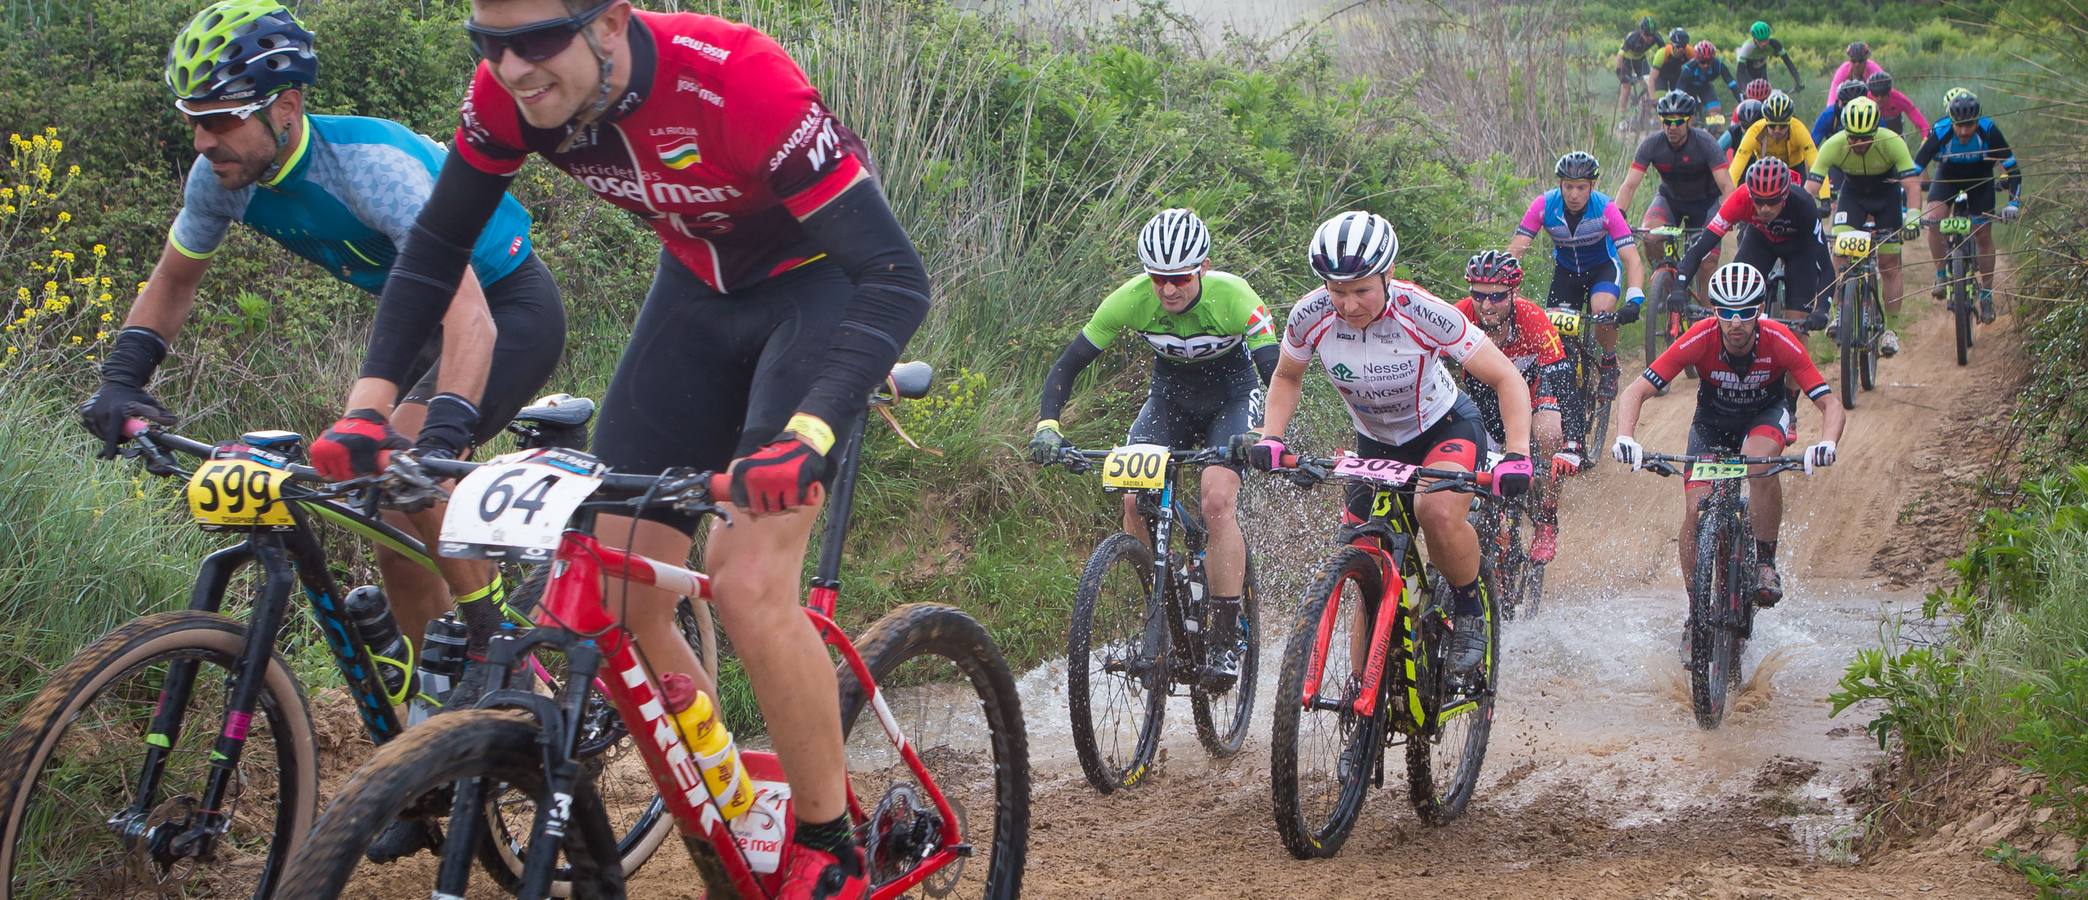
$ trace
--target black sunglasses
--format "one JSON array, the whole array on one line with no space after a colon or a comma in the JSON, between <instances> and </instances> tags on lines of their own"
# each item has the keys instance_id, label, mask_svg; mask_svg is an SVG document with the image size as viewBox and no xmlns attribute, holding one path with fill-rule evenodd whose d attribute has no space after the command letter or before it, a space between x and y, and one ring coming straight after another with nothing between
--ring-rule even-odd
<instances>
[{"instance_id":1,"label":"black sunglasses","mask_svg":"<svg viewBox=\"0 0 2088 900\"><path fill-rule=\"evenodd\" d=\"M1512 297L1513 291L1486 292L1474 290L1468 294L1477 304L1493 304L1506 302Z\"/></svg>"},{"instance_id":2,"label":"black sunglasses","mask_svg":"<svg viewBox=\"0 0 2088 900\"><path fill-rule=\"evenodd\" d=\"M470 21L466 26L474 51L478 56L497 64L510 49L531 63L542 62L564 51L585 27L618 1L607 0L581 15L541 21L511 28L489 28Z\"/></svg>"}]
</instances>

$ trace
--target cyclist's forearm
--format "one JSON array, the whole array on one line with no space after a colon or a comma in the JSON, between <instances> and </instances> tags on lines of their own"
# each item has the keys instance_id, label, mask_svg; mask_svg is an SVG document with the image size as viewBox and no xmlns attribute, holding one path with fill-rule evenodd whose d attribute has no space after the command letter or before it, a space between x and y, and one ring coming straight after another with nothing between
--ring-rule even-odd
<instances>
[{"instance_id":1,"label":"cyclist's forearm","mask_svg":"<svg viewBox=\"0 0 2088 900\"><path fill-rule=\"evenodd\" d=\"M911 240L894 215L878 183L866 174L831 200L799 220L805 232L856 286L846 305L817 379L800 405L800 410L828 422L840 422L861 411L866 394L884 379L930 310L932 287L924 265Z\"/></svg>"},{"instance_id":2,"label":"cyclist's forearm","mask_svg":"<svg viewBox=\"0 0 2088 900\"><path fill-rule=\"evenodd\" d=\"M1646 269L1643 257L1637 245L1621 248L1619 252L1625 265L1626 287L1644 290Z\"/></svg>"},{"instance_id":3,"label":"cyclist's forearm","mask_svg":"<svg viewBox=\"0 0 2088 900\"><path fill-rule=\"evenodd\" d=\"M171 344L182 329L195 303L197 287L209 264L208 260L198 260L176 251L171 244L165 248L149 280L134 302L123 323L124 327L141 327L149 329Z\"/></svg>"},{"instance_id":4,"label":"cyclist's forearm","mask_svg":"<svg viewBox=\"0 0 2088 900\"><path fill-rule=\"evenodd\" d=\"M441 357L436 387L438 392L455 394L476 405L482 400L497 338L497 328L489 312L482 288L472 272L468 271L443 320Z\"/></svg>"},{"instance_id":5,"label":"cyclist's forearm","mask_svg":"<svg viewBox=\"0 0 2088 900\"><path fill-rule=\"evenodd\" d=\"M1908 177L1901 180L1904 199L1903 207L1907 209L1921 209L1921 203L1920 179L1916 177Z\"/></svg>"},{"instance_id":6,"label":"cyclist's forearm","mask_svg":"<svg viewBox=\"0 0 2088 900\"><path fill-rule=\"evenodd\" d=\"M1283 436L1296 410L1302 393L1304 365L1286 356L1273 373L1267 398L1262 433L1268 436Z\"/></svg>"},{"instance_id":7,"label":"cyclist's forearm","mask_svg":"<svg viewBox=\"0 0 2088 900\"><path fill-rule=\"evenodd\" d=\"M343 410L372 409L386 416L391 414L397 403L399 395L399 387L390 380L372 377L361 377L354 383L344 405Z\"/></svg>"},{"instance_id":8,"label":"cyclist's forearm","mask_svg":"<svg viewBox=\"0 0 2088 900\"><path fill-rule=\"evenodd\" d=\"M1794 83L1795 87L1803 84L1803 80L1790 56L1787 54L1780 57Z\"/></svg>"},{"instance_id":9,"label":"cyclist's forearm","mask_svg":"<svg viewBox=\"0 0 2088 900\"><path fill-rule=\"evenodd\" d=\"M1641 376L1630 381L1619 394L1614 403L1616 419L1616 434L1620 437L1634 437L1643 404L1654 391L1653 384Z\"/></svg>"},{"instance_id":10,"label":"cyclist's forearm","mask_svg":"<svg viewBox=\"0 0 2088 900\"><path fill-rule=\"evenodd\" d=\"M1270 384L1281 357L1279 346L1274 343L1250 350L1250 357L1256 369L1261 384L1266 387Z\"/></svg>"},{"instance_id":11,"label":"cyclist's forearm","mask_svg":"<svg viewBox=\"0 0 2088 900\"><path fill-rule=\"evenodd\" d=\"M1846 419L1846 415L1839 400L1833 397L1831 393L1824 393L1813 401L1822 415L1822 434L1824 440L1840 443Z\"/></svg>"},{"instance_id":12,"label":"cyclist's forearm","mask_svg":"<svg viewBox=\"0 0 2088 900\"><path fill-rule=\"evenodd\" d=\"M1040 399L1039 420L1057 420L1072 392L1074 379L1101 354L1101 350L1083 334L1076 336L1053 364L1046 376Z\"/></svg>"}]
</instances>

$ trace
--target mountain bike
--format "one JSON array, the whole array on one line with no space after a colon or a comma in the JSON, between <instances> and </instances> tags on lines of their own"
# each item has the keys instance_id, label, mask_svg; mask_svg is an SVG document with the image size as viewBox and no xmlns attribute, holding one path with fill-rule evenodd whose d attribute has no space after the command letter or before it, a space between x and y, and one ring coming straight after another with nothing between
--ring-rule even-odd
<instances>
[{"instance_id":1,"label":"mountain bike","mask_svg":"<svg viewBox=\"0 0 2088 900\"><path fill-rule=\"evenodd\" d=\"M1989 227L1996 217L1986 213L1974 215L1969 213L1967 192L1959 191L1951 202L1951 216L1938 220L1923 220L1925 224L1933 224L1945 238L1946 250L1944 258L1946 275L1944 287L1955 325L1955 349L1957 365L1968 365L1969 351L1973 344L1973 325L1976 312L1975 282L1973 277L1976 267L1978 250L1973 235L1976 229Z\"/></svg>"},{"instance_id":2,"label":"mountain bike","mask_svg":"<svg viewBox=\"0 0 2088 900\"><path fill-rule=\"evenodd\" d=\"M1566 307L1552 307L1545 310L1561 340L1568 359L1574 367L1574 389L1579 393L1581 410L1587 418L1586 447L1604 447L1610 425L1613 396L1604 396L1600 388L1600 349L1589 330L1591 326L1614 324L1617 318L1615 313L1585 313ZM1589 453L1584 463L1588 469L1595 468L1594 458L1601 454Z\"/></svg>"},{"instance_id":3,"label":"mountain bike","mask_svg":"<svg viewBox=\"0 0 2088 900\"><path fill-rule=\"evenodd\" d=\"M657 475L617 474L578 451L538 450L478 463L396 457L386 477L390 491L410 490L417 470L459 480L444 522L444 551L453 554L553 554L552 574L532 631L495 639L489 653L494 679L476 708L439 715L378 751L343 789L288 865L283 890L298 898L366 897L383 888L351 881L366 848L386 823L427 793L454 784L446 840L435 877L434 897L465 897L472 869L465 850L487 826L480 797L505 785L536 800L517 896L543 898L554 859L568 860L577 897L622 897L624 873L614 865L604 803L576 756L579 728L605 699L637 739L639 753L711 896L768 897L780 886L794 819L790 788L773 753L742 748L746 776L715 787L728 800L752 801L736 808L720 801L698 756L665 702L666 690L622 625L616 582L648 583L699 600L713 599L710 576L605 545L595 535L598 516L667 508L696 517L725 516L726 475L673 470ZM841 717L849 762L848 815L865 850L872 896L886 899L917 888L932 896L1014 897L1019 893L1028 826L1029 775L1026 738L1013 676L984 627L955 607L907 604L880 618L856 644L833 621L841 585L839 573L863 446L864 420L856 420L832 455L837 472L805 615L840 662ZM532 650L564 655L574 678L558 698L507 689L509 663ZM926 395L932 374L925 363L898 366L872 404ZM572 686L598 673L606 690L591 693ZM879 729L856 733L867 708Z\"/></svg>"},{"instance_id":4,"label":"mountain bike","mask_svg":"<svg viewBox=\"0 0 2088 900\"><path fill-rule=\"evenodd\" d=\"M1533 511L1538 480L1551 478L1548 468L1539 467L1534 471L1532 490L1512 501L1490 502L1475 498L1468 518L1477 533L1482 554L1488 556L1493 588L1501 591L1499 604L1504 622L1534 615L1540 607L1547 563L1533 561L1527 550L1534 537L1535 521ZM1499 450L1489 450L1486 467L1488 472L1505 457Z\"/></svg>"},{"instance_id":5,"label":"mountain bike","mask_svg":"<svg viewBox=\"0 0 2088 900\"><path fill-rule=\"evenodd\" d=\"M1752 631L1758 575L1755 538L1741 484L1748 479L1771 477L1805 466L1802 456L1754 457L1721 454L1699 457L1646 453L1644 469L1668 478L1687 470L1691 481L1709 481L1713 489L1699 504L1695 564L1688 576L1689 617L1685 632L1693 711L1700 728L1717 729L1728 709L1730 691L1741 683L1741 658Z\"/></svg>"},{"instance_id":6,"label":"mountain bike","mask_svg":"<svg viewBox=\"0 0 2088 900\"><path fill-rule=\"evenodd\" d=\"M258 431L217 447L154 428L138 431L124 453L153 475L185 479L188 513L201 527L241 537L202 561L186 610L145 616L122 625L83 649L39 693L0 752L0 898L71 896L149 885L158 892L180 892L202 879L215 891L240 892L215 880L252 881L252 897L271 896L288 855L298 847L317 813L319 765L314 727L302 687L278 650L295 589L301 588L327 648L348 687L368 738L381 746L398 736L409 719L412 663L386 659L368 647L350 616L316 526L323 521L385 546L433 572L434 560L418 540L380 519L375 492L354 484L328 485L300 461L303 438L287 431ZM623 866L634 869L665 839L667 823L643 782L624 779L603 786L629 806L619 816L614 849ZM584 442L593 402L556 396L519 413L509 429L527 448ZM620 722L593 722L582 736L590 766L608 766L626 747ZM489 840L473 849L495 877L514 878L521 861ZM532 685L548 691L560 674L531 661ZM511 617L535 603L525 586L507 599ZM228 599L247 605L245 622L224 614ZM513 797L491 798L504 809Z\"/></svg>"},{"instance_id":7,"label":"mountain bike","mask_svg":"<svg viewBox=\"0 0 2088 900\"><path fill-rule=\"evenodd\" d=\"M1272 734L1272 789L1276 823L1288 852L1301 859L1335 856L1356 823L1368 787L1384 785L1386 749L1405 747L1409 799L1422 820L1437 826L1458 819L1470 800L1483 763L1498 683L1499 604L1484 553L1486 658L1473 684L1454 684L1445 676L1453 601L1448 583L1422 559L1413 510L1414 494L1447 490L1489 498L1490 474L1414 467L1390 460L1353 457L1296 458L1286 455L1284 474L1303 486L1336 479L1372 491L1372 515L1363 523L1344 526L1335 536L1340 549L1324 564L1293 620L1277 683Z\"/></svg>"},{"instance_id":8,"label":"mountain bike","mask_svg":"<svg viewBox=\"0 0 2088 900\"><path fill-rule=\"evenodd\" d=\"M1880 277L1870 232L1853 230L1835 234L1832 246L1832 254L1847 261L1836 290L1835 300L1838 323L1834 336L1839 355L1841 399L1844 409L1855 409L1858 387L1866 391L1874 389L1882 337L1885 331L1885 319L1881 300Z\"/></svg>"},{"instance_id":9,"label":"mountain bike","mask_svg":"<svg viewBox=\"0 0 2088 900\"><path fill-rule=\"evenodd\" d=\"M1133 444L1106 451L1064 450L1058 462L1078 474L1100 465L1104 491L1134 494L1147 530L1143 536L1120 532L1105 538L1088 559L1079 582L1068 639L1067 671L1070 720L1076 751L1087 781L1103 794L1137 785L1150 771L1159 746L1167 701L1181 687L1188 695L1198 738L1212 757L1225 758L1240 751L1249 728L1257 682L1261 626L1251 551L1246 558L1236 643L1228 649L1207 638L1213 625L1205 601L1211 595L1204 564L1208 531L1175 489L1183 471L1227 462L1223 447L1180 453L1159 445ZM1229 675L1211 669L1221 648L1233 652L1238 671ZM1182 530L1179 550L1174 545L1176 527Z\"/></svg>"},{"instance_id":10,"label":"mountain bike","mask_svg":"<svg viewBox=\"0 0 2088 900\"><path fill-rule=\"evenodd\" d=\"M1646 363L1650 363L1687 329L1682 312L1692 305L1689 287L1680 277L1679 270L1686 242L1694 239L1702 229L1673 226L1661 226L1652 228L1633 228L1634 233L1644 241L1649 238L1658 238L1662 250L1654 261L1648 281L1643 340ZM1600 446L1591 442L1590 447Z\"/></svg>"}]
</instances>

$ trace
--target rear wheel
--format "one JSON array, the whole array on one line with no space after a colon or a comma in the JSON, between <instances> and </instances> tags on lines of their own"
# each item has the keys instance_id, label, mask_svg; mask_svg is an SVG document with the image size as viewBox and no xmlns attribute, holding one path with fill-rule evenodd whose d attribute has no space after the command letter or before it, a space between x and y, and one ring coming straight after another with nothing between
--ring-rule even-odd
<instances>
[{"instance_id":1,"label":"rear wheel","mask_svg":"<svg viewBox=\"0 0 2088 900\"><path fill-rule=\"evenodd\" d=\"M1068 702L1075 748L1088 782L1104 794L1138 783L1148 772L1158 748L1169 683L1169 640L1160 601L1152 593L1153 559L1151 551L1133 535L1120 532L1107 537L1089 559L1077 590L1067 652Z\"/></svg>"},{"instance_id":2,"label":"rear wheel","mask_svg":"<svg viewBox=\"0 0 2088 900\"><path fill-rule=\"evenodd\" d=\"M1861 285L1862 306L1868 327L1865 332L1858 374L1862 389L1866 391L1874 390L1880 355L1878 351L1877 335L1881 335L1885 328L1885 317L1879 298L1877 276L1874 270Z\"/></svg>"},{"instance_id":3,"label":"rear wheel","mask_svg":"<svg viewBox=\"0 0 2088 900\"><path fill-rule=\"evenodd\" d=\"M1678 275L1673 268L1662 266L1655 269L1649 280L1648 293L1651 302L1643 321L1644 330L1643 345L1646 363L1650 365L1665 349L1671 339L1668 330L1672 322L1671 314L1679 308L1677 299Z\"/></svg>"},{"instance_id":4,"label":"rear wheel","mask_svg":"<svg viewBox=\"0 0 2088 900\"><path fill-rule=\"evenodd\" d=\"M1296 859L1323 858L1336 855L1356 822L1383 742L1387 707L1382 689L1372 717L1357 716L1353 708L1367 647L1368 627L1385 587L1378 562L1357 547L1343 547L1312 584L1291 625L1276 688L1271 742L1273 815L1285 846ZM1306 681L1310 660L1322 642L1325 660L1319 683L1309 690Z\"/></svg>"},{"instance_id":5,"label":"rear wheel","mask_svg":"<svg viewBox=\"0 0 2088 900\"><path fill-rule=\"evenodd\" d=\"M1721 609L1726 605L1725 595L1738 586L1728 584L1731 572L1725 561L1734 551L1734 537L1727 518L1732 515L1707 500L1700 512L1696 539L1696 555L1688 587L1690 616L1687 627L1690 644L1689 663L1692 707L1699 726L1706 729L1718 728L1726 711L1728 695L1728 673L1733 663L1728 632L1719 625Z\"/></svg>"},{"instance_id":6,"label":"rear wheel","mask_svg":"<svg viewBox=\"0 0 2088 900\"><path fill-rule=\"evenodd\" d=\"M917 604L900 607L875 623L856 646L878 689L869 695L846 663L840 668L841 710L851 784L866 816L856 821L857 837L865 849L870 887L883 888L912 875L920 862L943 851L941 814L932 797L939 790L958 819L959 833L971 852L927 875L920 888L927 897L1018 897L1026 858L1030 788L1026 732L1013 675L983 626L961 611L947 606ZM886 712L935 783L922 784L878 723ZM864 709L875 709L865 726Z\"/></svg>"},{"instance_id":7,"label":"rear wheel","mask_svg":"<svg viewBox=\"0 0 2088 900\"><path fill-rule=\"evenodd\" d=\"M1453 609L1452 590L1440 573L1431 571L1433 615L1423 613L1424 630L1435 634L1417 650L1427 654L1425 664L1416 667L1426 681L1417 687L1428 724L1425 735L1410 737L1406 747L1410 799L1419 817L1433 825L1444 825L1460 817L1471 799L1481 771L1492 724L1498 675L1498 641L1501 617L1500 606L1488 573L1482 568L1482 587L1486 600L1484 616L1488 647L1479 682L1467 691L1451 691L1441 676L1448 663L1448 632L1435 624L1447 619Z\"/></svg>"},{"instance_id":8,"label":"rear wheel","mask_svg":"<svg viewBox=\"0 0 2088 900\"><path fill-rule=\"evenodd\" d=\"M1240 604L1240 641L1237 647L1237 676L1230 685L1214 686L1200 680L1192 686L1190 696L1192 713L1199 740L1213 757L1229 757L1241 749L1250 726L1257 687L1260 640L1263 627L1261 622L1254 564L1250 553L1247 558ZM1204 622L1203 634L1212 634L1212 623Z\"/></svg>"}]
</instances>

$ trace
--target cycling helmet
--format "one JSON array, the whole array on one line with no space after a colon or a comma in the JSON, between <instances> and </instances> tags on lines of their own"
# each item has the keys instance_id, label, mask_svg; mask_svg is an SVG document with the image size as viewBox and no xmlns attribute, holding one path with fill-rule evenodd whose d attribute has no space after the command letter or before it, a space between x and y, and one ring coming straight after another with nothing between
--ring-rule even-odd
<instances>
[{"instance_id":1,"label":"cycling helmet","mask_svg":"<svg viewBox=\"0 0 2088 900\"><path fill-rule=\"evenodd\" d=\"M1780 91L1773 91L1762 102L1762 117L1772 124L1783 125L1789 124L1795 113L1795 104L1789 95Z\"/></svg>"},{"instance_id":2,"label":"cycling helmet","mask_svg":"<svg viewBox=\"0 0 2088 900\"><path fill-rule=\"evenodd\" d=\"M1555 166L1555 176L1562 180L1598 180L1600 173L1599 161L1592 155L1584 151L1577 150L1568 153L1559 158Z\"/></svg>"},{"instance_id":3,"label":"cycling helmet","mask_svg":"<svg viewBox=\"0 0 2088 900\"><path fill-rule=\"evenodd\" d=\"M1977 121L1982 114L1979 98L1968 90L1966 90L1949 101L1947 109L1948 117L1953 121Z\"/></svg>"},{"instance_id":4,"label":"cycling helmet","mask_svg":"<svg viewBox=\"0 0 2088 900\"><path fill-rule=\"evenodd\" d=\"M311 84L316 78L318 63L313 47L313 37L283 5L272 0L220 0L196 15L177 35L168 54L163 78L177 98L191 103L238 100L257 100L294 87Z\"/></svg>"},{"instance_id":5,"label":"cycling helmet","mask_svg":"<svg viewBox=\"0 0 2088 900\"><path fill-rule=\"evenodd\" d=\"M1693 58L1700 62L1708 63L1716 59L1717 53L1715 45L1707 39L1695 44L1692 52Z\"/></svg>"},{"instance_id":6,"label":"cycling helmet","mask_svg":"<svg viewBox=\"0 0 2088 900\"><path fill-rule=\"evenodd\" d=\"M1893 79L1889 72L1881 70L1870 75L1866 80L1867 87L1870 95L1875 98L1883 98L1889 95L1894 87Z\"/></svg>"},{"instance_id":7,"label":"cycling helmet","mask_svg":"<svg viewBox=\"0 0 2088 900\"><path fill-rule=\"evenodd\" d=\"M1323 280L1333 282L1349 281L1386 273L1392 268L1398 249L1397 237L1388 221L1377 214L1350 210L1323 222L1316 231L1309 249L1309 260L1313 269Z\"/></svg>"},{"instance_id":8,"label":"cycling helmet","mask_svg":"<svg viewBox=\"0 0 2088 900\"><path fill-rule=\"evenodd\" d=\"M1870 49L1867 43L1859 40L1849 44L1846 49L1846 56L1850 62L1860 64L1867 61L1870 56Z\"/></svg>"},{"instance_id":9,"label":"cycling helmet","mask_svg":"<svg viewBox=\"0 0 2088 900\"><path fill-rule=\"evenodd\" d=\"M1745 189L1753 199L1764 200L1785 195L1792 184L1791 169L1782 159L1772 156L1764 156L1749 165L1743 175Z\"/></svg>"},{"instance_id":10,"label":"cycling helmet","mask_svg":"<svg viewBox=\"0 0 2088 900\"><path fill-rule=\"evenodd\" d=\"M1844 106L1856 98L1869 96L1868 84L1862 79L1852 78L1841 83L1837 93L1836 105Z\"/></svg>"},{"instance_id":11,"label":"cycling helmet","mask_svg":"<svg viewBox=\"0 0 2088 900\"><path fill-rule=\"evenodd\" d=\"M1492 284L1513 287L1523 283L1524 271L1517 257L1503 251L1487 250L1471 256L1465 271L1465 279L1472 284Z\"/></svg>"},{"instance_id":12,"label":"cycling helmet","mask_svg":"<svg viewBox=\"0 0 2088 900\"><path fill-rule=\"evenodd\" d=\"M1749 81L1743 91L1743 99L1756 100L1764 100L1773 90L1772 85L1766 79L1759 78Z\"/></svg>"},{"instance_id":13,"label":"cycling helmet","mask_svg":"<svg viewBox=\"0 0 2088 900\"><path fill-rule=\"evenodd\" d=\"M1765 278L1759 269L1747 262L1733 262L1720 266L1710 277L1708 283L1708 293L1714 305L1722 308L1739 309L1759 306L1766 288Z\"/></svg>"},{"instance_id":14,"label":"cycling helmet","mask_svg":"<svg viewBox=\"0 0 2088 900\"><path fill-rule=\"evenodd\" d=\"M1207 261L1211 241L1208 229L1196 214L1185 208L1166 209L1151 218L1140 231L1137 248L1140 261L1149 274L1179 274L1194 270Z\"/></svg>"},{"instance_id":15,"label":"cycling helmet","mask_svg":"<svg viewBox=\"0 0 2088 900\"><path fill-rule=\"evenodd\" d=\"M1668 40L1671 45L1680 46L1689 44L1689 36L1685 29L1678 27L1671 29L1668 35Z\"/></svg>"},{"instance_id":16,"label":"cycling helmet","mask_svg":"<svg viewBox=\"0 0 2088 900\"><path fill-rule=\"evenodd\" d=\"M1954 101L1961 96L1973 96L1973 92L1968 89L1961 86L1957 86L1949 89L1944 94L1943 99L1946 105Z\"/></svg>"},{"instance_id":17,"label":"cycling helmet","mask_svg":"<svg viewBox=\"0 0 2088 900\"><path fill-rule=\"evenodd\" d=\"M1863 138L1868 137L1877 131L1879 122L1879 110L1877 102L1865 96L1850 101L1841 111L1841 127L1853 138Z\"/></svg>"},{"instance_id":18,"label":"cycling helmet","mask_svg":"<svg viewBox=\"0 0 2088 900\"><path fill-rule=\"evenodd\" d=\"M1679 116L1696 114L1700 101L1693 95L1677 88L1668 92L1661 97L1656 104L1656 113L1661 116Z\"/></svg>"},{"instance_id":19,"label":"cycling helmet","mask_svg":"<svg viewBox=\"0 0 2088 900\"><path fill-rule=\"evenodd\" d=\"M1758 20L1751 25L1750 30L1750 34L1753 39L1757 41L1765 41L1770 37L1771 33L1770 25L1765 21Z\"/></svg>"},{"instance_id":20,"label":"cycling helmet","mask_svg":"<svg viewBox=\"0 0 2088 900\"><path fill-rule=\"evenodd\" d=\"M1656 33L1657 27L1654 20L1651 16L1643 16L1639 22L1638 27L1639 31L1646 34L1651 35Z\"/></svg>"},{"instance_id":21,"label":"cycling helmet","mask_svg":"<svg viewBox=\"0 0 2088 900\"><path fill-rule=\"evenodd\" d=\"M1743 100L1733 111L1733 122L1734 130L1743 134L1755 122L1763 118L1763 105L1759 100Z\"/></svg>"}]
</instances>

